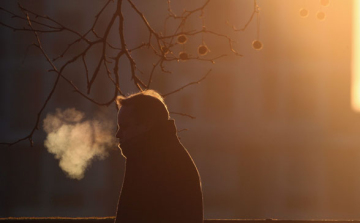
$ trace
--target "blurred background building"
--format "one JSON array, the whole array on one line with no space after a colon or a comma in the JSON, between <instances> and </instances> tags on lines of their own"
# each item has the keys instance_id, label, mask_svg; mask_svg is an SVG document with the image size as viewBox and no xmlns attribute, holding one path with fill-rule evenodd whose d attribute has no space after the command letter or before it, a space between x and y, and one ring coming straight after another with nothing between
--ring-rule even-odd
<instances>
[{"instance_id":1,"label":"blurred background building","mask_svg":"<svg viewBox=\"0 0 360 223\"><path fill-rule=\"evenodd\" d=\"M189 129L178 134L192 156L200 172L204 192L205 218L229 219L233 218L324 219L360 219L360 115L351 108L351 81L353 14L353 1L342 1L330 0L329 6L322 6L319 0L259 0L260 18L252 20L245 32L234 32L226 21L239 28L243 27L252 14L254 1L250 0L211 1L205 12L205 24L208 29L223 33L235 40L234 47L243 57L232 56L226 39L205 35L204 39L214 56L226 52L228 57L218 59L214 65L207 62L192 61L170 63L167 67L175 72L171 74L156 73L153 86L162 93L166 93L191 81L197 80L212 67L211 75L201 83L166 98L170 111L186 113L196 116L194 120L174 114L178 129ZM117 148L109 149L109 156L103 160L94 160L81 181L68 179L58 165L58 160L43 147L45 134L41 129L34 135L35 147L30 147L28 141L9 147L0 147L0 217L35 216L62 216L71 217L115 215L124 169L124 160ZM35 40L31 33L15 32L0 25L0 72L0 141L13 141L28 134L35 122L36 116L52 87L56 74L45 72L51 68L36 47L26 47ZM94 16L106 1L20 1L23 5L40 13L49 15L81 32L91 26ZM84 112L89 117L99 113L116 122L116 111L114 106L100 108L84 100L62 80L42 117L58 108L75 108ZM166 14L167 2L159 0L148 2L135 1L157 30L164 26L160 15ZM140 42L148 37L147 30L138 28L135 14L129 10L124 15L129 19L126 28L128 38ZM41 34L45 49L55 57L65 47L63 37L55 34ZM112 90L107 87L107 82L101 80L94 88L93 96L103 102L111 98ZM73 66L67 75L84 90L82 66ZM173 0L172 5L179 14L185 5L190 9L202 5L203 1L184 1L180 2ZM125 70L120 82L125 92L135 91L129 79L129 72ZM23 26L23 21L11 19L6 13L0 12L0 22ZM19 13L15 1L1 1L0 6ZM254 50L251 44L256 38L259 30L259 39L264 45L262 50ZM143 64L149 63L149 53L133 55ZM185 50L194 51L199 43L196 38ZM310 13L304 19L298 12L304 7ZM316 18L319 11L324 12L326 16L324 20ZM189 29L201 26L201 22L189 24ZM110 15L114 8L110 7L106 15ZM99 26L106 25L106 16ZM96 61L96 57L89 56L89 61ZM123 69L128 70L126 63L122 62ZM257 31L257 20L261 26ZM75 55L76 49L68 55Z\"/></svg>"}]
</instances>

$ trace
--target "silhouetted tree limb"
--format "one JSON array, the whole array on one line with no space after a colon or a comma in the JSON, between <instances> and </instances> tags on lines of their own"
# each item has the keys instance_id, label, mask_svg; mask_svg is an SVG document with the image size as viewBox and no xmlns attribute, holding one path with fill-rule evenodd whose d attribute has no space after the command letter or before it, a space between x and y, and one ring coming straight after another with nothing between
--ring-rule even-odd
<instances>
[{"instance_id":1,"label":"silhouetted tree limb","mask_svg":"<svg viewBox=\"0 0 360 223\"><path fill-rule=\"evenodd\" d=\"M87 100L99 106L108 106L113 103L118 94L126 95L121 89L119 83L119 76L125 73L120 66L120 61L123 57L130 66L131 82L141 91L144 89L150 89L154 75L157 71L165 73L171 73L171 70L165 68L165 63L182 60L183 61L194 60L202 62L209 62L213 63L218 59L227 56L227 54L214 55L211 59L202 55L196 56L190 56L187 54L183 57L175 55L176 49L180 44L174 40L182 35L189 37L200 35L209 35L228 40L228 47L235 56L242 56L234 48L232 38L224 34L206 28L204 24L200 29L188 31L184 30L185 25L189 20L191 16L198 15L202 18L204 14L204 10L210 5L210 0L191 10L184 10L180 15L176 15L172 9L170 0L167 1L167 16L164 21L164 28L163 33L154 29L144 14L132 0L112 0L108 0L95 15L90 27L83 34L77 31L47 15L42 15L24 7L19 4L18 7L24 15L19 15L7 9L0 7L0 13L8 14L14 19L26 21L26 27L17 27L13 25L0 22L0 26L16 31L30 32L34 34L36 42L28 47L33 46L39 49L52 69L48 71L56 73L56 77L51 90L37 115L37 119L33 128L28 135L20 139L10 143L1 142L0 145L13 145L28 139L33 146L33 134L38 128L42 113L53 95L60 79L63 79L74 91ZM124 31L125 18L123 14L125 10L130 10L124 8L124 1L129 3L130 9L134 11L144 24L149 35L147 42L135 43L125 37L129 34ZM53 33L57 35L65 32L70 35L75 36L75 40L70 41L56 56L51 58L44 48L38 33L46 34ZM107 102L101 102L97 101L90 96L91 90L100 75L104 75L111 83L114 87L114 92L112 97ZM85 78L87 93L82 92L78 86L74 84L71 78L63 75L65 71L71 64L79 64L83 69L84 74L80 74ZM144 49L150 50L156 61L149 70L149 72L141 72L138 67L139 63L132 53ZM104 25L102 24L105 28L103 33L98 33L96 29L99 23L99 19L103 16L105 9L112 5L114 6L114 11L109 17L109 21ZM101 50L94 69L90 69L87 59L91 51L96 46L100 46ZM166 97L181 91L189 86L199 83L206 79L211 70L209 70L199 81L194 81L161 96ZM255 14L259 14L259 10L256 0L254 0L254 10L249 19L242 30L245 30L253 19ZM112 29L116 29L119 36L119 42L111 42L109 36ZM68 56L68 52L76 45L84 42L84 47L76 52L72 56ZM176 28L171 34L167 34L170 20L179 23L171 25ZM137 75L137 71L148 75L146 83ZM193 119L193 116L179 112L170 112L173 114L185 116ZM118 20L118 28L114 26ZM59 60L59 65L53 63ZM130 43L135 47L129 48ZM63 63L58 59L63 58ZM234 26L234 31L238 31Z\"/></svg>"},{"instance_id":2,"label":"silhouetted tree limb","mask_svg":"<svg viewBox=\"0 0 360 223\"><path fill-rule=\"evenodd\" d=\"M195 119L197 118L188 114L176 112L169 111L171 112L168 113L173 114L183 116L193 119Z\"/></svg>"},{"instance_id":3,"label":"silhouetted tree limb","mask_svg":"<svg viewBox=\"0 0 360 223\"><path fill-rule=\"evenodd\" d=\"M228 20L227 23L227 24L232 27L233 30L236 31L245 31L253 19L256 13L257 17L258 16L260 11L260 9L257 3L257 0L254 0L253 9L253 11L249 19L246 24L245 24L243 28L236 28L233 24L232 26Z\"/></svg>"},{"instance_id":4,"label":"silhouetted tree limb","mask_svg":"<svg viewBox=\"0 0 360 223\"><path fill-rule=\"evenodd\" d=\"M191 82L175 90L165 94L162 94L162 98L163 96L164 98L170 95L178 92L189 86L196 84L198 84L205 79L206 79L206 77L210 74L211 70L209 70L202 78L197 81Z\"/></svg>"}]
</instances>

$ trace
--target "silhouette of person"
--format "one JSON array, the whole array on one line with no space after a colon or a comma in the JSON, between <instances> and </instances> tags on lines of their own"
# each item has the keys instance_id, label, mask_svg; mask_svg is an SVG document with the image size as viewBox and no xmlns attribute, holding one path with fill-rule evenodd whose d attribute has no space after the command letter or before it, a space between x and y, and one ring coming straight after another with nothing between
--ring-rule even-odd
<instances>
[{"instance_id":1,"label":"silhouette of person","mask_svg":"<svg viewBox=\"0 0 360 223\"><path fill-rule=\"evenodd\" d=\"M150 223L203 223L203 200L200 175L190 155L180 142L177 136L177 132L174 120L170 119L168 110L161 96L153 90L148 90L126 97L117 97L117 104L120 109L118 115L118 130L116 136L119 140L119 147L123 155L126 159L126 166L124 179L117 208L116 223L133 223L137 222L141 223L145 222Z\"/></svg>"}]
</instances>

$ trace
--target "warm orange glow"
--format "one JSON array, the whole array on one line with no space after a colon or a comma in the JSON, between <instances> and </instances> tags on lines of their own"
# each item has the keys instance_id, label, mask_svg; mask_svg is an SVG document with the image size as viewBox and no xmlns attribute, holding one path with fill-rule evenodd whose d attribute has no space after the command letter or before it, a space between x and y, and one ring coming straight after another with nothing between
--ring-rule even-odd
<instances>
[{"instance_id":1,"label":"warm orange glow","mask_svg":"<svg viewBox=\"0 0 360 223\"><path fill-rule=\"evenodd\" d=\"M360 112L360 1L358 0L354 0L353 13L353 39L352 64L352 75L351 94L352 96L351 101L352 107L355 111Z\"/></svg>"}]
</instances>

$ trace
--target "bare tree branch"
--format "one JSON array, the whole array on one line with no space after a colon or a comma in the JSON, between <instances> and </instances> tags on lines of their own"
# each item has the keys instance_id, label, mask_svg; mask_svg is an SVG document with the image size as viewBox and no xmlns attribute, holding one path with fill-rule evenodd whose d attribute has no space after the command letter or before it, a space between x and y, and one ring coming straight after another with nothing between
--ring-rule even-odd
<instances>
[{"instance_id":1,"label":"bare tree branch","mask_svg":"<svg viewBox=\"0 0 360 223\"><path fill-rule=\"evenodd\" d=\"M64 30L65 29L59 28L58 28L50 30L44 30L36 29L32 30L27 28L19 28L8 25L2 22L0 22L0 25L13 30L14 31L28 31L32 32L34 31L44 33L51 33L60 32Z\"/></svg>"},{"instance_id":2,"label":"bare tree branch","mask_svg":"<svg viewBox=\"0 0 360 223\"><path fill-rule=\"evenodd\" d=\"M43 16L34 12L23 7L19 4L18 5L21 10L31 14L35 16L37 17L35 18L41 18L52 22L58 25L62 30L66 30L78 36L82 39L88 43L90 43L91 42L78 32L72 29L65 26L53 19L48 16L47 15ZM29 19L30 21L30 18Z\"/></svg>"},{"instance_id":3,"label":"bare tree branch","mask_svg":"<svg viewBox=\"0 0 360 223\"><path fill-rule=\"evenodd\" d=\"M176 132L179 133L184 131L188 131L188 129L184 128L186 129L181 129Z\"/></svg>"},{"instance_id":4,"label":"bare tree branch","mask_svg":"<svg viewBox=\"0 0 360 223\"><path fill-rule=\"evenodd\" d=\"M12 17L12 18L16 18L27 21L27 18L20 16L8 10L3 8L4 7L0 7L0 11L3 11L13 16ZM53 29L59 29L59 27L52 26L47 24L36 21L32 21L32 23L44 26L45 27Z\"/></svg>"},{"instance_id":5,"label":"bare tree branch","mask_svg":"<svg viewBox=\"0 0 360 223\"><path fill-rule=\"evenodd\" d=\"M244 26L244 27L239 29L237 28L233 25L232 26L228 20L227 23L227 24L232 27L233 30L236 31L245 31L246 29L249 25L253 19L255 15L259 13L259 7L256 0L254 0L254 4L253 11L249 19L245 25Z\"/></svg>"},{"instance_id":6,"label":"bare tree branch","mask_svg":"<svg viewBox=\"0 0 360 223\"><path fill-rule=\"evenodd\" d=\"M122 12L122 0L119 0L118 2L117 11L117 15L118 15L120 20L119 23L119 28L118 30L120 37L121 44L125 54L128 59L129 63L130 63L132 78L134 81L135 86L141 91L142 91L142 87L146 88L146 85L136 76L135 72L136 68L136 64L134 60L131 56L129 50L127 49L127 45L125 41L124 32L124 18Z\"/></svg>"},{"instance_id":7,"label":"bare tree branch","mask_svg":"<svg viewBox=\"0 0 360 223\"><path fill-rule=\"evenodd\" d=\"M183 113L175 112L168 112L171 114L179 115L191 118L192 119L196 119L196 117Z\"/></svg>"},{"instance_id":8,"label":"bare tree branch","mask_svg":"<svg viewBox=\"0 0 360 223\"><path fill-rule=\"evenodd\" d=\"M206 9L210 4L210 0L207 0L195 9L185 10L177 16L172 9L170 0L167 0L168 14L164 21L164 34L155 30L144 14L132 0L127 0L129 4L123 4L125 0L117 0L114 10L107 18L103 18L106 10L116 0L107 0L95 15L94 19L84 33L79 32L47 15L42 15L19 5L20 10L25 15L18 15L7 9L0 7L0 11L11 16L12 18L26 21L27 25L23 27L0 22L0 26L17 31L30 32L34 34L37 42L33 45L39 49L51 68L50 72L56 73L56 79L43 105L37 115L36 123L29 135L11 143L0 143L2 145L12 145L25 140L29 140L33 144L32 138L39 125L41 115L54 93L60 78L71 86L74 92L79 94L83 98L99 106L108 106L113 103L118 94L125 95L119 84L120 76L130 72L131 78L130 80L139 91L150 89L155 73L160 70L164 73L171 73L171 67L165 67L165 63L169 63L180 60L185 61L191 60L214 63L218 59L228 55L221 53L204 57L205 54L189 55L187 51L185 59L177 55L178 50L181 45L175 41L180 34L191 38L198 35L207 35L227 41L229 49L237 56L242 56L234 48L232 39L228 35L207 29L202 20L202 29L185 31L186 24L192 19L197 19L195 15L202 17ZM135 12L135 16L141 19L140 23L145 25L148 36L147 42L137 43L129 38L128 31L124 30L125 19L123 13L130 9ZM39 36L40 33L64 33L75 38L70 41L61 49L60 54L55 55L48 55ZM93 99L90 95L92 88L97 81L99 76L106 77L114 88L114 92L109 100L105 102L99 102ZM73 78L65 75L65 70L73 64L80 65L84 72L83 76L86 87L85 93L73 83ZM135 56L143 50L149 50L156 62L145 71ZM162 95L164 97L177 93L192 85L198 84L208 77L211 68L202 78ZM94 47L100 47L101 52L96 55L96 61L93 69L90 63ZM248 27L254 16L259 10L256 0L254 0L254 11L242 30L243 31ZM110 33L115 28L119 36L116 42L111 42ZM100 26L101 18L107 21L101 25L105 27L104 31L97 33L96 29ZM169 113L195 119L192 115L176 112ZM120 66L120 60L130 64L130 68ZM80 47L72 57L68 54L74 50L76 45ZM172 33L167 32L169 23L173 26ZM141 79L148 74L146 84ZM114 27L118 20L118 27ZM136 47L127 48L131 45ZM59 57L64 59L58 61ZM234 27L234 31L239 31Z\"/></svg>"},{"instance_id":9,"label":"bare tree branch","mask_svg":"<svg viewBox=\"0 0 360 223\"><path fill-rule=\"evenodd\" d=\"M51 90L44 103L37 115L37 117L35 125L29 134L29 135L26 136L14 142L10 143L0 143L0 144L5 145L11 146L25 140L29 140L31 147L33 146L33 140L32 138L35 131L39 129L39 124L41 115L46 106L54 93L59 81L61 74L59 71L56 79ZM49 62L51 63L51 62L44 51L39 37L36 31L34 30L33 29L31 22L28 15L25 11L23 11L26 16L30 29L32 29L37 41L37 45L36 45L41 51Z\"/></svg>"},{"instance_id":10,"label":"bare tree branch","mask_svg":"<svg viewBox=\"0 0 360 223\"><path fill-rule=\"evenodd\" d=\"M202 78L197 81L193 82L191 82L175 90L168 93L162 95L163 98L164 96L164 98L170 95L180 91L189 86L196 84L198 84L205 79L206 79L206 77L210 74L211 70L211 68Z\"/></svg>"},{"instance_id":11,"label":"bare tree branch","mask_svg":"<svg viewBox=\"0 0 360 223\"><path fill-rule=\"evenodd\" d=\"M153 67L150 73L150 77L148 81L148 84L146 88L147 89L151 88L150 87L151 81L152 83L153 74L155 70L155 69L159 64L162 60L160 59L157 63L153 64Z\"/></svg>"}]
</instances>

